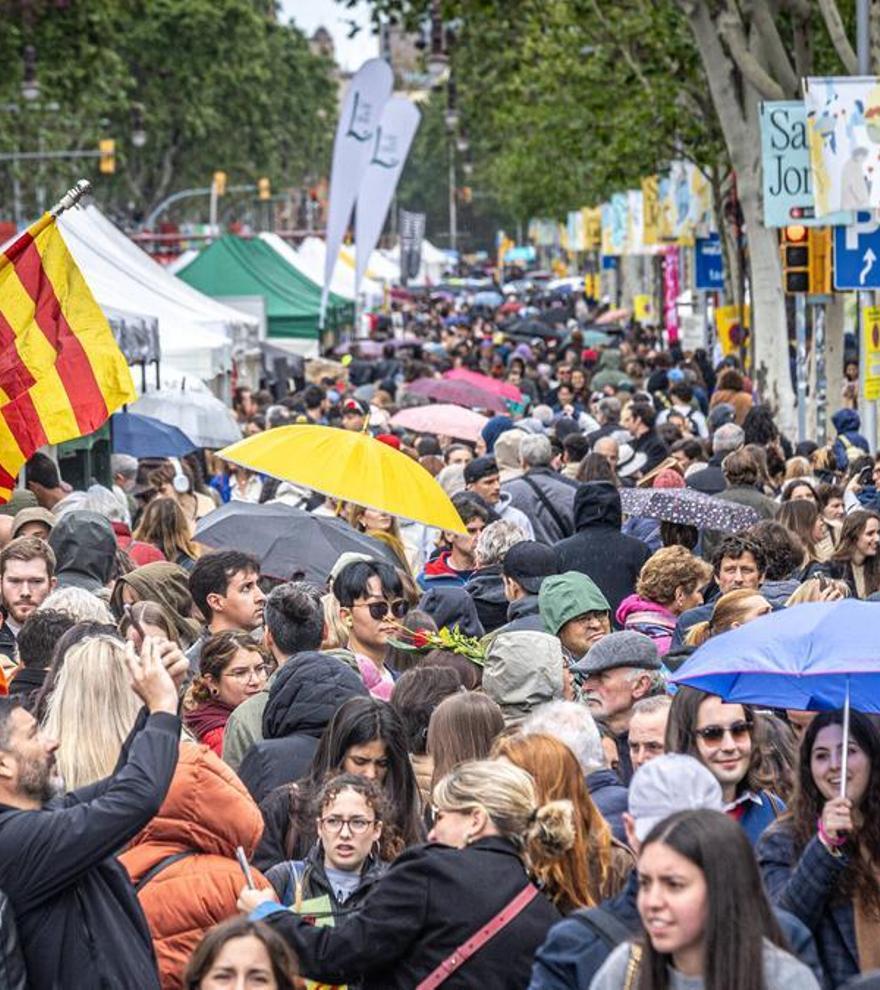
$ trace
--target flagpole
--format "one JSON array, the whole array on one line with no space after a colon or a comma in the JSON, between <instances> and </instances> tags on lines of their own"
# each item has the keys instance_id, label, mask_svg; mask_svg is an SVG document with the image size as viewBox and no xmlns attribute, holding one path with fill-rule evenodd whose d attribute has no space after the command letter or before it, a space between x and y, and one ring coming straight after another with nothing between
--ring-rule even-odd
<instances>
[{"instance_id":1,"label":"flagpole","mask_svg":"<svg viewBox=\"0 0 880 990\"><path fill-rule=\"evenodd\" d=\"M82 198L90 193L92 188L91 183L85 179L80 179L72 188L68 190L54 206L49 211L50 215L56 218L64 212L76 206Z\"/></svg>"}]
</instances>

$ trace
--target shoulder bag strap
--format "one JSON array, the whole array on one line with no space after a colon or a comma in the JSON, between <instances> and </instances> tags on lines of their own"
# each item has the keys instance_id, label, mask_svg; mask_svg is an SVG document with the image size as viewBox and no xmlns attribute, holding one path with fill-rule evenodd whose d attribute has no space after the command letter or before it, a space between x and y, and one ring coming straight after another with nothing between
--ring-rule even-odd
<instances>
[{"instance_id":1,"label":"shoulder bag strap","mask_svg":"<svg viewBox=\"0 0 880 990\"><path fill-rule=\"evenodd\" d=\"M614 947L627 941L632 937L632 931L608 910L598 907L587 909L580 909L568 916L575 919L598 934L609 947Z\"/></svg>"},{"instance_id":2,"label":"shoulder bag strap","mask_svg":"<svg viewBox=\"0 0 880 990\"><path fill-rule=\"evenodd\" d=\"M642 954L642 949L640 945L632 944L630 950L623 988L623 990L633 990L639 970Z\"/></svg>"},{"instance_id":3,"label":"shoulder bag strap","mask_svg":"<svg viewBox=\"0 0 880 990\"><path fill-rule=\"evenodd\" d=\"M159 873L176 862L188 857L196 854L196 850L188 849L168 856L164 858L157 863L141 877L135 886L135 893L139 892Z\"/></svg>"},{"instance_id":4,"label":"shoulder bag strap","mask_svg":"<svg viewBox=\"0 0 880 990\"><path fill-rule=\"evenodd\" d=\"M526 475L523 475L521 479L529 485L553 519L564 538L571 535L572 527L566 524L555 508L550 500L537 483Z\"/></svg>"},{"instance_id":5,"label":"shoulder bag strap","mask_svg":"<svg viewBox=\"0 0 880 990\"><path fill-rule=\"evenodd\" d=\"M537 887L530 883L473 936L463 943L418 984L416 990L433 990L444 982L475 953L518 916L521 912L535 897L538 893Z\"/></svg>"}]
</instances>

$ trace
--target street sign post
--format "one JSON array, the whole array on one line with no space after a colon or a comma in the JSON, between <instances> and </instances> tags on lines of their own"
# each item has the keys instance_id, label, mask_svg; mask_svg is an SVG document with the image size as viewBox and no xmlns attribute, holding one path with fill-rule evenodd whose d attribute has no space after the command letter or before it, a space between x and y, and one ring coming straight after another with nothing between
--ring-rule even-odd
<instances>
[{"instance_id":1,"label":"street sign post","mask_svg":"<svg viewBox=\"0 0 880 990\"><path fill-rule=\"evenodd\" d=\"M724 270L722 248L719 234L711 234L708 238L695 238L695 288L699 291L715 291L724 289Z\"/></svg>"},{"instance_id":2,"label":"street sign post","mask_svg":"<svg viewBox=\"0 0 880 990\"><path fill-rule=\"evenodd\" d=\"M868 212L858 212L856 224L844 227L840 226L834 228L834 269L833 280L834 288L839 291L880 289L880 223Z\"/></svg>"}]
</instances>

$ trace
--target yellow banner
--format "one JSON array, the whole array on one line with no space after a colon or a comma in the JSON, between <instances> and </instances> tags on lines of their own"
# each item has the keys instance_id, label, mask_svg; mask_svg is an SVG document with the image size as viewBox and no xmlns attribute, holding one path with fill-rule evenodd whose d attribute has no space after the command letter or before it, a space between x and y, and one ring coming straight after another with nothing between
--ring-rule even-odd
<instances>
[{"instance_id":1,"label":"yellow banner","mask_svg":"<svg viewBox=\"0 0 880 990\"><path fill-rule=\"evenodd\" d=\"M642 179L641 183L643 199L643 241L646 246L652 246L658 244L660 240L660 232L661 214L659 194L659 180L657 174Z\"/></svg>"},{"instance_id":2,"label":"yellow banner","mask_svg":"<svg viewBox=\"0 0 880 990\"><path fill-rule=\"evenodd\" d=\"M731 305L715 308L715 318L716 330L719 344L725 355L739 353L745 341L747 351L748 349L748 339L746 332L750 327L750 305L739 306ZM741 312L743 321L741 326Z\"/></svg>"},{"instance_id":3,"label":"yellow banner","mask_svg":"<svg viewBox=\"0 0 880 990\"><path fill-rule=\"evenodd\" d=\"M863 397L868 400L877 400L880 396L880 307L865 307L862 312L862 352L864 356L865 365L864 388Z\"/></svg>"}]
</instances>

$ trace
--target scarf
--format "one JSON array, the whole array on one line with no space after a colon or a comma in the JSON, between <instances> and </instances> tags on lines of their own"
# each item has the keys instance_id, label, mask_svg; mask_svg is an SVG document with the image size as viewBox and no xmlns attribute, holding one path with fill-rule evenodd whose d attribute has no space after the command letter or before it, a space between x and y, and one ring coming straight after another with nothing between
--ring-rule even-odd
<instances>
[{"instance_id":1,"label":"scarf","mask_svg":"<svg viewBox=\"0 0 880 990\"><path fill-rule=\"evenodd\" d=\"M184 723L200 741L210 732L225 726L233 709L221 702L215 701L201 703L198 707L184 712Z\"/></svg>"}]
</instances>

